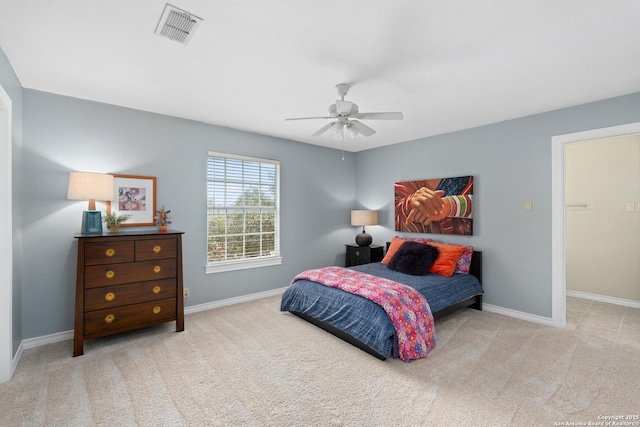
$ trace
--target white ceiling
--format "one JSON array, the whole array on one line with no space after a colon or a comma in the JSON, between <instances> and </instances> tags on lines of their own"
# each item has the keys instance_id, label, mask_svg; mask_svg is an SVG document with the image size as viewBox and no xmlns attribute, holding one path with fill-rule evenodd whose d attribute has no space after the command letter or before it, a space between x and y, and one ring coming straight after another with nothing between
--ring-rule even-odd
<instances>
[{"instance_id":1,"label":"white ceiling","mask_svg":"<svg viewBox=\"0 0 640 427\"><path fill-rule=\"evenodd\" d=\"M327 134L313 138L309 136L326 123L322 120L284 121L288 117L322 116L338 96L334 85L345 82L353 86L345 99L358 103L361 112L403 111L404 121L365 121L378 132L370 137L346 138L344 148L354 152L640 91L640 1L636 0L281 0L170 0L172 4L204 19L188 47L153 34L165 5L165 0L0 0L0 42L23 87L174 116L257 133L342 149L344 145Z\"/></svg>"}]
</instances>

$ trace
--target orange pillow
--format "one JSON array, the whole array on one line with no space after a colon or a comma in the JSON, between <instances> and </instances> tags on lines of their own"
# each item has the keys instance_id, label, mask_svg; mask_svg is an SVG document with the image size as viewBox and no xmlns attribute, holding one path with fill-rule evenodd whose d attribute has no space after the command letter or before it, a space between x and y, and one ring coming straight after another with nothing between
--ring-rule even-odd
<instances>
[{"instance_id":1,"label":"orange pillow","mask_svg":"<svg viewBox=\"0 0 640 427\"><path fill-rule=\"evenodd\" d=\"M396 252L405 240L401 238L396 236L397 237L393 237L386 254L381 262L383 264L388 264L391 259Z\"/></svg>"},{"instance_id":2,"label":"orange pillow","mask_svg":"<svg viewBox=\"0 0 640 427\"><path fill-rule=\"evenodd\" d=\"M466 247L432 241L427 244L437 247L440 252L438 257L430 270L431 273L439 274L446 277L450 277L454 272L458 261Z\"/></svg>"},{"instance_id":3,"label":"orange pillow","mask_svg":"<svg viewBox=\"0 0 640 427\"><path fill-rule=\"evenodd\" d=\"M397 236L393 237L386 254L381 263L384 264L388 264L399 248L403 243L409 241L416 242L424 244L428 244L430 241L430 239L420 238L404 238Z\"/></svg>"}]
</instances>

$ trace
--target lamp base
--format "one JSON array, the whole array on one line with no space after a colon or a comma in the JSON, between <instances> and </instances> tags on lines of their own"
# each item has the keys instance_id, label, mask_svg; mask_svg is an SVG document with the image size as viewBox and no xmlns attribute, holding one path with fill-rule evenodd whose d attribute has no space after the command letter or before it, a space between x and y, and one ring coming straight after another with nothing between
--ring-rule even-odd
<instances>
[{"instance_id":1,"label":"lamp base","mask_svg":"<svg viewBox=\"0 0 640 427\"><path fill-rule=\"evenodd\" d=\"M82 229L81 230L82 234L102 234L103 232L102 226L101 211L83 211Z\"/></svg>"},{"instance_id":2,"label":"lamp base","mask_svg":"<svg viewBox=\"0 0 640 427\"><path fill-rule=\"evenodd\" d=\"M362 232L356 236L355 241L359 246L369 246L372 242L372 236L366 232Z\"/></svg>"}]
</instances>

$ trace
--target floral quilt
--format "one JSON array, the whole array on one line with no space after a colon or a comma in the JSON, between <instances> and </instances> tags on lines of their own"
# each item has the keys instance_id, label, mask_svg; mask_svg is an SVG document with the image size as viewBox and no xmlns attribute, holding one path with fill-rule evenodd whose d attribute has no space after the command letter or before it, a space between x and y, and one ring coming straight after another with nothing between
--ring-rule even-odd
<instances>
[{"instance_id":1,"label":"floral quilt","mask_svg":"<svg viewBox=\"0 0 640 427\"><path fill-rule=\"evenodd\" d=\"M426 298L412 287L390 280L342 267L326 267L304 271L293 278L291 285L300 280L307 280L316 282L326 286L333 287L365 298L377 304L386 311L397 333L399 357L405 362L425 357L435 345L435 333L433 316Z\"/></svg>"}]
</instances>

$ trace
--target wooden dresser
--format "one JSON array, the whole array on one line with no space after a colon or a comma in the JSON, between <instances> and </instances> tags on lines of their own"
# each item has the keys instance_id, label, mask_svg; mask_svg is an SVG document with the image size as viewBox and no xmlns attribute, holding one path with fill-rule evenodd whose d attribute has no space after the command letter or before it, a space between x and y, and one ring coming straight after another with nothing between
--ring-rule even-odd
<instances>
[{"instance_id":1,"label":"wooden dresser","mask_svg":"<svg viewBox=\"0 0 640 427\"><path fill-rule=\"evenodd\" d=\"M182 266L182 232L176 231L159 232L154 231L124 232L117 234L102 234L98 235L78 234L78 253L73 356L83 355L83 340L116 334L170 321L176 320L176 331L184 331L184 310Z\"/></svg>"}]
</instances>

